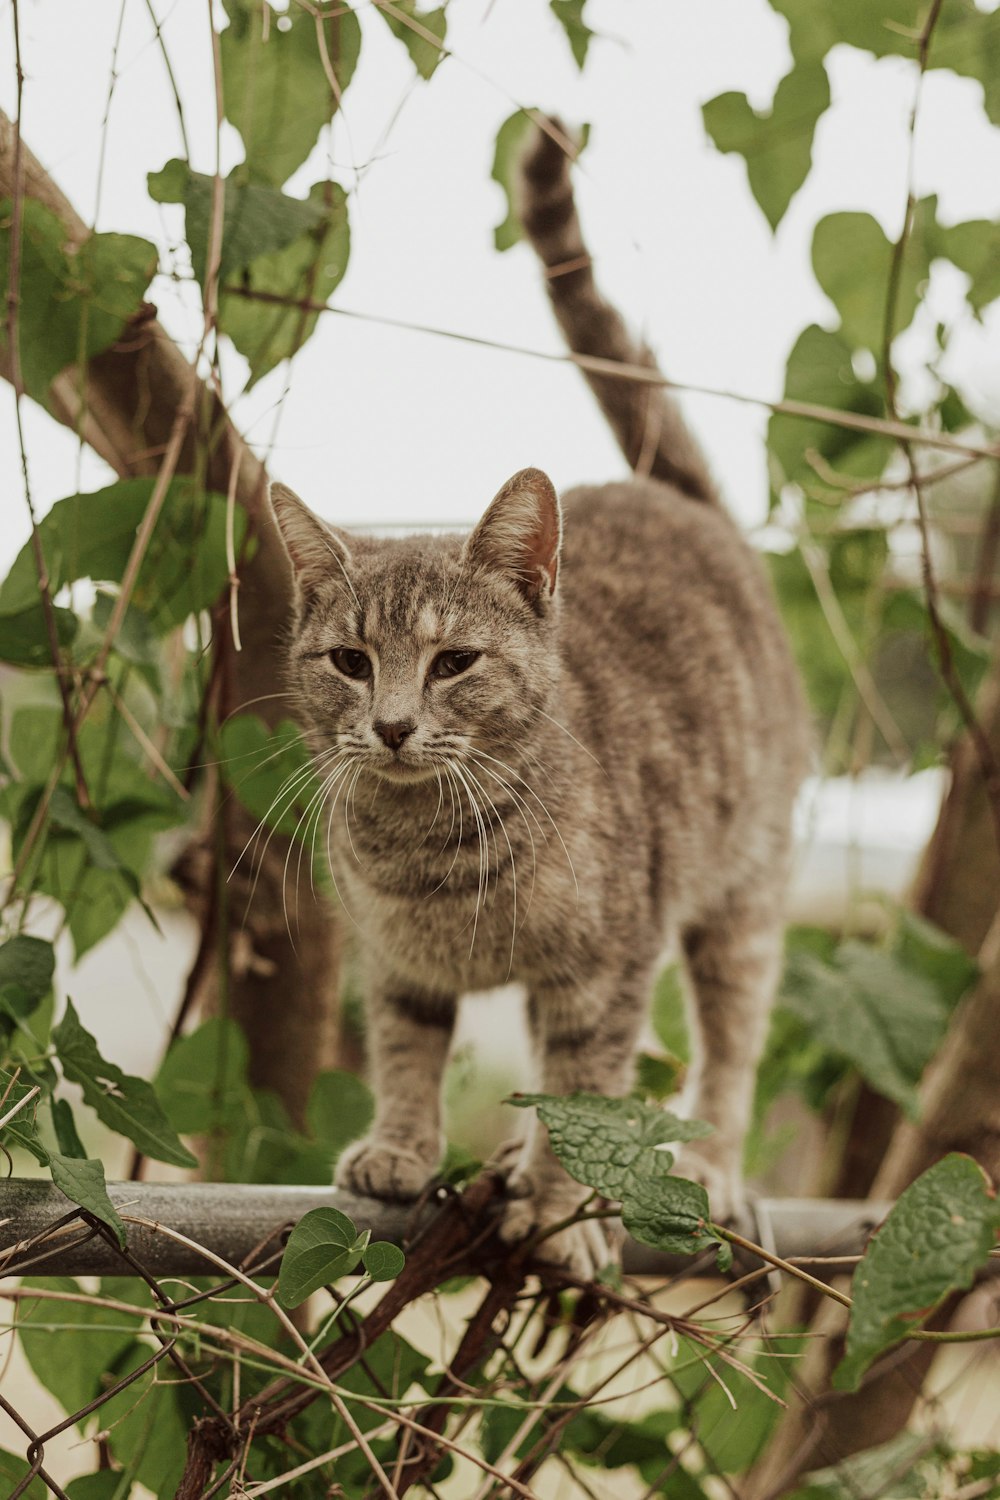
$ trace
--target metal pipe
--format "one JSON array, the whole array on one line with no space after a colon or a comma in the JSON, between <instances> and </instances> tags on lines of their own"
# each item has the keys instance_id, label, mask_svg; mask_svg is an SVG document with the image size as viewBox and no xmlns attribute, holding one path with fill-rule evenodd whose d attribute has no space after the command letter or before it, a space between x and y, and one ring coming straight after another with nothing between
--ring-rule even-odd
<instances>
[{"instance_id":1,"label":"metal pipe","mask_svg":"<svg viewBox=\"0 0 1000 1500\"><path fill-rule=\"evenodd\" d=\"M375 1238L403 1244L434 1206L415 1216L412 1206L390 1204L324 1187L193 1183L162 1184L121 1182L108 1184L109 1197L123 1216L151 1221L147 1224L128 1223L128 1244L133 1257L154 1277L211 1274L218 1269L196 1248L199 1244L236 1267L266 1243L279 1250L285 1233L307 1210L335 1205ZM42 1179L11 1179L0 1184L0 1274L71 1275L128 1275L132 1270L102 1238L92 1236L80 1220L59 1224L72 1206L54 1185ZM860 1255L871 1230L883 1219L891 1204L866 1201L762 1198L754 1201L748 1237L782 1259ZM634 1274L713 1273L712 1257L668 1257L629 1240L624 1253L625 1270ZM191 1246L168 1237L164 1228L182 1234Z\"/></svg>"}]
</instances>

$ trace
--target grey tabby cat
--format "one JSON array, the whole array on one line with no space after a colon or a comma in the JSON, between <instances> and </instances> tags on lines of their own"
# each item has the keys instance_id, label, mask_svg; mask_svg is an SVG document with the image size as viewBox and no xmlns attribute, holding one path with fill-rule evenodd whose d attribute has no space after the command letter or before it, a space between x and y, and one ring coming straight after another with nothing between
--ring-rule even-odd
<instances>
[{"instance_id":1,"label":"grey tabby cat","mask_svg":"<svg viewBox=\"0 0 1000 1500\"><path fill-rule=\"evenodd\" d=\"M289 666L318 770L332 802L328 823L331 866L345 906L359 927L366 973L370 1062L378 1109L370 1135L341 1156L336 1182L360 1193L405 1201L420 1195L442 1156L440 1092L459 996L516 980L524 984L541 1089L625 1094L632 1086L635 1049L666 942L675 941L687 962L698 1054L687 1107L716 1131L684 1156L684 1170L706 1182L717 1219L737 1211L741 1201L741 1147L781 951L791 805L807 764L809 737L799 684L761 565L723 510L698 448L662 387L588 376L632 466L646 477L571 491L561 505L547 476L529 467L505 483L469 537L346 538L277 484L271 498L298 587ZM574 351L655 367L596 289L576 214L560 126L537 133L522 164L522 221L546 268L555 311ZM585 1193L556 1162L541 1125L505 1161L510 1196L502 1232L511 1242L571 1214ZM604 1232L591 1221L544 1240L541 1253L588 1275L609 1258Z\"/></svg>"}]
</instances>

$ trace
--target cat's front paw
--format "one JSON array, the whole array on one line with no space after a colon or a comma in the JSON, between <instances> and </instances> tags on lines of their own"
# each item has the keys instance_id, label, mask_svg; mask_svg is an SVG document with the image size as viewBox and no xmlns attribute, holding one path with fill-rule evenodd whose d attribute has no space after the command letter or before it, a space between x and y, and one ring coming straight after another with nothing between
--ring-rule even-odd
<instances>
[{"instance_id":1,"label":"cat's front paw","mask_svg":"<svg viewBox=\"0 0 1000 1500\"><path fill-rule=\"evenodd\" d=\"M544 1231L577 1213L588 1194L576 1184L548 1183L533 1184L527 1174L519 1173L508 1181L508 1192L517 1195L509 1198L502 1215L499 1231L502 1241L512 1246L541 1236L532 1252L533 1259L562 1268L579 1278L591 1280L606 1266L620 1259L621 1232L615 1220L586 1218L550 1233Z\"/></svg>"},{"instance_id":2,"label":"cat's front paw","mask_svg":"<svg viewBox=\"0 0 1000 1500\"><path fill-rule=\"evenodd\" d=\"M437 1153L413 1150L375 1137L366 1137L347 1148L341 1155L336 1165L335 1180L337 1186L358 1195L399 1202L411 1202L419 1198L436 1171L439 1158Z\"/></svg>"}]
</instances>

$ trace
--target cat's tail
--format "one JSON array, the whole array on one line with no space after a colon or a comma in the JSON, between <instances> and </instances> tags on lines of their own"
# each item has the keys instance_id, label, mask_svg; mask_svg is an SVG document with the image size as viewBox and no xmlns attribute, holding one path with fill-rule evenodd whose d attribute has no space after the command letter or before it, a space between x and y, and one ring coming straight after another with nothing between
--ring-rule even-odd
<instances>
[{"instance_id":1,"label":"cat's tail","mask_svg":"<svg viewBox=\"0 0 1000 1500\"><path fill-rule=\"evenodd\" d=\"M650 349L630 335L620 315L598 290L576 210L570 173L572 138L557 118L535 129L520 162L518 208L524 229L545 267L549 294L557 317L572 352L660 373ZM631 467L638 474L650 474L667 482L697 501L719 505L718 493L697 442L688 429L678 407L663 386L584 368L584 373L605 414Z\"/></svg>"}]
</instances>

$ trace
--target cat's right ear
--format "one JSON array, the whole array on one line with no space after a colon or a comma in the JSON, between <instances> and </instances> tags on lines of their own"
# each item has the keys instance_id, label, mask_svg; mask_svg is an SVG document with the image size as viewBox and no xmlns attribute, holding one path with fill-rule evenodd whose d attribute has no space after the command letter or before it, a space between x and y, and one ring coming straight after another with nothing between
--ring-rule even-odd
<instances>
[{"instance_id":1,"label":"cat's right ear","mask_svg":"<svg viewBox=\"0 0 1000 1500\"><path fill-rule=\"evenodd\" d=\"M308 594L333 575L342 575L351 562L351 554L343 538L319 518L287 487L279 483L272 483L269 492L270 503L278 531L292 567L296 584L303 594Z\"/></svg>"}]
</instances>

